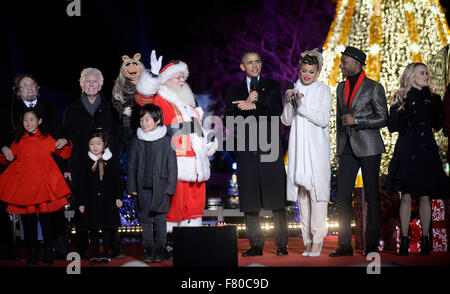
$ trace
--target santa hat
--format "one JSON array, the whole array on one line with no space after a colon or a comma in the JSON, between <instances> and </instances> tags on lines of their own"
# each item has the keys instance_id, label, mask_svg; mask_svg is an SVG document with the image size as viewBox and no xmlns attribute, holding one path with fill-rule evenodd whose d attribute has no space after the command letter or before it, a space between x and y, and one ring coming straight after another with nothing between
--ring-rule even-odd
<instances>
[{"instance_id":1,"label":"santa hat","mask_svg":"<svg viewBox=\"0 0 450 294\"><path fill-rule=\"evenodd\" d=\"M176 74L182 71L184 74L186 80L189 74L187 64L181 61L180 61L176 63L175 62L171 62L165 66L165 67L160 70L158 78L160 83L163 84L166 82Z\"/></svg>"}]
</instances>

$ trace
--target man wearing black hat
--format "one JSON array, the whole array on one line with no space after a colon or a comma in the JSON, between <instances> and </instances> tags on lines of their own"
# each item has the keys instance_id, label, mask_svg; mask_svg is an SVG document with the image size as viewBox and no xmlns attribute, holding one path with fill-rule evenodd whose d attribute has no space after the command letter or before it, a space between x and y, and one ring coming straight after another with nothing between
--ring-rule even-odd
<instances>
[{"instance_id":1,"label":"man wearing black hat","mask_svg":"<svg viewBox=\"0 0 450 294\"><path fill-rule=\"evenodd\" d=\"M377 251L380 235L380 200L378 190L378 184L381 158L381 154L385 152L384 144L379 129L386 126L388 117L387 104L384 89L382 85L366 77L363 69L367 54L356 48L348 46L342 54L340 68L346 80L337 86L337 155L339 159L339 165L337 177L337 203L339 227L338 247L336 251L330 254L331 257L352 256L353 250L351 245L352 193L359 168L361 168L364 186L365 195L368 206L368 219L365 234L366 249L364 255Z\"/></svg>"}]
</instances>

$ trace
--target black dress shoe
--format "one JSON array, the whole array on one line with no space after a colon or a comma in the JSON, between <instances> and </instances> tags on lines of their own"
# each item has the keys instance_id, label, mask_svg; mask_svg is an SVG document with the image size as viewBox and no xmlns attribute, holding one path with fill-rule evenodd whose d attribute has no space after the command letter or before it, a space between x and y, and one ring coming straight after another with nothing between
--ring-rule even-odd
<instances>
[{"instance_id":1,"label":"black dress shoe","mask_svg":"<svg viewBox=\"0 0 450 294\"><path fill-rule=\"evenodd\" d=\"M338 247L335 251L329 254L330 257L336 257L349 256L353 256L353 249L351 247L347 248L342 247Z\"/></svg>"},{"instance_id":2,"label":"black dress shoe","mask_svg":"<svg viewBox=\"0 0 450 294\"><path fill-rule=\"evenodd\" d=\"M154 260L153 255L149 254L145 254L144 257L143 262L146 263L152 263Z\"/></svg>"},{"instance_id":3,"label":"black dress shoe","mask_svg":"<svg viewBox=\"0 0 450 294\"><path fill-rule=\"evenodd\" d=\"M91 264L100 264L100 260L101 259L94 257L90 259L89 262Z\"/></svg>"},{"instance_id":4,"label":"black dress shoe","mask_svg":"<svg viewBox=\"0 0 450 294\"><path fill-rule=\"evenodd\" d=\"M164 254L165 248L163 247L155 247L152 252L153 258L153 262L156 263L163 263L164 261Z\"/></svg>"},{"instance_id":5,"label":"black dress shoe","mask_svg":"<svg viewBox=\"0 0 450 294\"><path fill-rule=\"evenodd\" d=\"M126 258L126 255L122 252L117 253L119 254L112 255L111 259L112 258L115 259L122 259Z\"/></svg>"},{"instance_id":6,"label":"black dress shoe","mask_svg":"<svg viewBox=\"0 0 450 294\"><path fill-rule=\"evenodd\" d=\"M11 256L9 255L5 257L1 257L0 260L1 261L5 260L6 261L19 261L22 259L18 256L13 255Z\"/></svg>"},{"instance_id":7,"label":"black dress shoe","mask_svg":"<svg viewBox=\"0 0 450 294\"><path fill-rule=\"evenodd\" d=\"M276 255L288 255L288 251L287 247L279 247L276 252Z\"/></svg>"},{"instance_id":8,"label":"black dress shoe","mask_svg":"<svg viewBox=\"0 0 450 294\"><path fill-rule=\"evenodd\" d=\"M153 263L163 263L164 261L164 260L163 256L159 255L156 255L153 260Z\"/></svg>"},{"instance_id":9,"label":"black dress shoe","mask_svg":"<svg viewBox=\"0 0 450 294\"><path fill-rule=\"evenodd\" d=\"M243 257L256 256L262 256L263 254L263 252L261 248L257 247L252 247L246 251L242 254Z\"/></svg>"},{"instance_id":10,"label":"black dress shoe","mask_svg":"<svg viewBox=\"0 0 450 294\"><path fill-rule=\"evenodd\" d=\"M31 265L35 265L38 264L39 260L39 248L32 248L28 251L28 255L27 264Z\"/></svg>"},{"instance_id":11,"label":"black dress shoe","mask_svg":"<svg viewBox=\"0 0 450 294\"><path fill-rule=\"evenodd\" d=\"M49 246L50 247L45 247L45 250L44 263L48 265L52 265L54 262L54 248Z\"/></svg>"}]
</instances>

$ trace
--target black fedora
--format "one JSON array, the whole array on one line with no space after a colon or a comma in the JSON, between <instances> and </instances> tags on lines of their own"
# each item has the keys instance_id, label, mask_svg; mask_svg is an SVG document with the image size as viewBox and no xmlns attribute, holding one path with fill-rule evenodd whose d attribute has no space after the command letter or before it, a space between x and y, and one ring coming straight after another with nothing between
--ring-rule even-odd
<instances>
[{"instance_id":1,"label":"black fedora","mask_svg":"<svg viewBox=\"0 0 450 294\"><path fill-rule=\"evenodd\" d=\"M351 46L347 46L344 51L345 52L340 52L344 55L346 55L358 61L363 65L365 65L365 61L367 56L364 52L356 48Z\"/></svg>"}]
</instances>

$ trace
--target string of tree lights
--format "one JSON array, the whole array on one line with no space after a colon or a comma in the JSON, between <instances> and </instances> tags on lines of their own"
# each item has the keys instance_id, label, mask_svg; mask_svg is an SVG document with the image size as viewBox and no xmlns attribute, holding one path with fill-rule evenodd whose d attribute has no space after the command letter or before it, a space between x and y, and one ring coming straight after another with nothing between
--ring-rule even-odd
<instances>
[{"instance_id":1,"label":"string of tree lights","mask_svg":"<svg viewBox=\"0 0 450 294\"><path fill-rule=\"evenodd\" d=\"M330 124L330 134L332 149L331 162L335 170L336 164L332 159L335 155L336 149L336 87L343 79L339 69L341 53L348 46L354 46L366 52L368 56L365 69L367 76L382 84L385 88L389 105L390 98L399 85L399 77L408 63L415 62L427 62L444 47L450 43L450 31L442 8L438 0L351 0L342 0L337 2L336 14L323 47L324 64L319 80L329 85L333 94L333 106ZM387 128L382 128L382 134L386 149L386 153L382 156L381 173L385 175L392 155L398 134L389 134ZM446 86L435 77L431 76L431 81L438 85L438 93L442 97ZM438 143L446 141L441 132L437 132L435 136ZM442 157L445 156L445 144L440 144Z\"/></svg>"}]
</instances>

